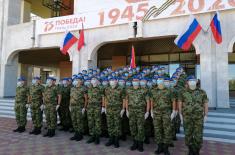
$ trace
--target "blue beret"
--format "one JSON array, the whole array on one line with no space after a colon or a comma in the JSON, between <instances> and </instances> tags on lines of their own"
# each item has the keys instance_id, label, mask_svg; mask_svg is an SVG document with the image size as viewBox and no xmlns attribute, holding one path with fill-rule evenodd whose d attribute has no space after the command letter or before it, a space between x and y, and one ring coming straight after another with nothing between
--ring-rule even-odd
<instances>
[{"instance_id":1,"label":"blue beret","mask_svg":"<svg viewBox=\"0 0 235 155\"><path fill-rule=\"evenodd\" d=\"M55 78L51 77L47 77L47 80L55 80Z\"/></svg>"},{"instance_id":2,"label":"blue beret","mask_svg":"<svg viewBox=\"0 0 235 155\"><path fill-rule=\"evenodd\" d=\"M191 75L187 77L187 81L191 80L195 80L196 79L195 76Z\"/></svg>"},{"instance_id":3,"label":"blue beret","mask_svg":"<svg viewBox=\"0 0 235 155\"><path fill-rule=\"evenodd\" d=\"M18 78L18 81L26 81L26 78L22 76Z\"/></svg>"},{"instance_id":4,"label":"blue beret","mask_svg":"<svg viewBox=\"0 0 235 155\"><path fill-rule=\"evenodd\" d=\"M42 79L41 78L37 76L36 76L32 79L38 80Z\"/></svg>"},{"instance_id":5,"label":"blue beret","mask_svg":"<svg viewBox=\"0 0 235 155\"><path fill-rule=\"evenodd\" d=\"M168 81L166 80L170 81L172 79L168 77L165 77L164 80L165 80Z\"/></svg>"},{"instance_id":6,"label":"blue beret","mask_svg":"<svg viewBox=\"0 0 235 155\"><path fill-rule=\"evenodd\" d=\"M63 80L68 81L70 79L68 78L63 78Z\"/></svg>"}]
</instances>

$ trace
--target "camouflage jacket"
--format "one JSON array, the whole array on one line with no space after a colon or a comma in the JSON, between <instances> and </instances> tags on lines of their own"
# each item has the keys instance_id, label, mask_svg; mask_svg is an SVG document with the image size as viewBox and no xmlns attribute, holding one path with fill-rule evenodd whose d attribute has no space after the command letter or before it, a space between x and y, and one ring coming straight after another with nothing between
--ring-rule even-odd
<instances>
[{"instance_id":1,"label":"camouflage jacket","mask_svg":"<svg viewBox=\"0 0 235 155\"><path fill-rule=\"evenodd\" d=\"M16 104L20 104L24 105L27 104L29 94L29 90L27 86L23 86L21 87L17 87L16 90L15 102Z\"/></svg>"},{"instance_id":2,"label":"camouflage jacket","mask_svg":"<svg viewBox=\"0 0 235 155\"><path fill-rule=\"evenodd\" d=\"M52 87L46 86L44 90L44 100L45 104L54 105L58 104L57 103L58 94L59 95L61 95L61 93L60 89L56 86L50 86Z\"/></svg>"},{"instance_id":3,"label":"camouflage jacket","mask_svg":"<svg viewBox=\"0 0 235 155\"><path fill-rule=\"evenodd\" d=\"M105 90L105 98L107 102L108 106L113 106L117 105L118 106L122 105L123 99L125 99L124 91L125 90L119 87L117 87L113 89L111 87L107 87Z\"/></svg>"},{"instance_id":4,"label":"camouflage jacket","mask_svg":"<svg viewBox=\"0 0 235 155\"><path fill-rule=\"evenodd\" d=\"M149 100L149 94L147 89L137 88L139 89L129 88L126 91L126 95L128 102L128 106L134 108L144 108L145 110L147 100Z\"/></svg>"},{"instance_id":5,"label":"camouflage jacket","mask_svg":"<svg viewBox=\"0 0 235 155\"><path fill-rule=\"evenodd\" d=\"M70 97L70 105L73 106L77 106L75 105L83 107L85 103L85 100L84 95L87 94L87 88L83 86L79 87L73 87L71 88Z\"/></svg>"},{"instance_id":6,"label":"camouflage jacket","mask_svg":"<svg viewBox=\"0 0 235 155\"><path fill-rule=\"evenodd\" d=\"M99 106L100 108L102 101L102 97L104 97L104 90L100 87L92 87L88 89L88 106Z\"/></svg>"},{"instance_id":7,"label":"camouflage jacket","mask_svg":"<svg viewBox=\"0 0 235 155\"><path fill-rule=\"evenodd\" d=\"M70 91L71 87L69 86L65 87L63 86L59 89L61 89L62 101L62 102L69 101L70 97Z\"/></svg>"},{"instance_id":8,"label":"camouflage jacket","mask_svg":"<svg viewBox=\"0 0 235 155\"><path fill-rule=\"evenodd\" d=\"M42 103L42 98L43 96L44 86L40 84L38 85L34 85L30 86L29 93L31 97L31 102L32 104L37 103Z\"/></svg>"}]
</instances>

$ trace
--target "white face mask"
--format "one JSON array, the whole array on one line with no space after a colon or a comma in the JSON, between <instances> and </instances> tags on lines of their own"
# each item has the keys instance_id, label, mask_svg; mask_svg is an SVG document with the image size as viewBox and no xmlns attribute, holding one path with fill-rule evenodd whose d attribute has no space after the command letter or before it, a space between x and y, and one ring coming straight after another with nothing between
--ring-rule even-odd
<instances>
[{"instance_id":1,"label":"white face mask","mask_svg":"<svg viewBox=\"0 0 235 155\"><path fill-rule=\"evenodd\" d=\"M48 86L52 86L52 80L48 79L47 78L46 85Z\"/></svg>"},{"instance_id":2,"label":"white face mask","mask_svg":"<svg viewBox=\"0 0 235 155\"><path fill-rule=\"evenodd\" d=\"M33 79L32 81L32 85L35 85L36 83L36 79Z\"/></svg>"},{"instance_id":3,"label":"white face mask","mask_svg":"<svg viewBox=\"0 0 235 155\"><path fill-rule=\"evenodd\" d=\"M189 88L192 90L195 90L197 86L197 81L188 81Z\"/></svg>"},{"instance_id":4,"label":"white face mask","mask_svg":"<svg viewBox=\"0 0 235 155\"><path fill-rule=\"evenodd\" d=\"M110 81L110 86L113 88L115 88L117 84L117 82L115 81Z\"/></svg>"},{"instance_id":5,"label":"white face mask","mask_svg":"<svg viewBox=\"0 0 235 155\"><path fill-rule=\"evenodd\" d=\"M78 81L76 80L74 81L73 82L73 86L75 86L76 87L78 83Z\"/></svg>"},{"instance_id":6,"label":"white face mask","mask_svg":"<svg viewBox=\"0 0 235 155\"><path fill-rule=\"evenodd\" d=\"M18 81L17 83L17 87L22 87L23 86L23 82L22 81Z\"/></svg>"},{"instance_id":7,"label":"white face mask","mask_svg":"<svg viewBox=\"0 0 235 155\"><path fill-rule=\"evenodd\" d=\"M171 87L170 86L170 82L169 81L165 81L167 82L164 82L164 86L167 88Z\"/></svg>"},{"instance_id":8,"label":"white face mask","mask_svg":"<svg viewBox=\"0 0 235 155\"><path fill-rule=\"evenodd\" d=\"M98 84L97 80L91 80L91 85L92 83L93 87L96 87Z\"/></svg>"}]
</instances>

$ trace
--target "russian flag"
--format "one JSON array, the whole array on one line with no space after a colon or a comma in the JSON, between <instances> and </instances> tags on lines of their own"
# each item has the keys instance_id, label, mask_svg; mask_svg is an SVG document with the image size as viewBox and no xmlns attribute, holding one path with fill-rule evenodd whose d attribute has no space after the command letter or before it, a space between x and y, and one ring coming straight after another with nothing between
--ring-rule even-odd
<instances>
[{"instance_id":1,"label":"russian flag","mask_svg":"<svg viewBox=\"0 0 235 155\"><path fill-rule=\"evenodd\" d=\"M219 18L219 14L217 11L213 18L210 25L212 32L216 42L219 44L222 43L222 34L220 22Z\"/></svg>"},{"instance_id":2,"label":"russian flag","mask_svg":"<svg viewBox=\"0 0 235 155\"><path fill-rule=\"evenodd\" d=\"M134 46L132 46L131 59L130 67L131 69L136 68L135 57L135 51Z\"/></svg>"},{"instance_id":3,"label":"russian flag","mask_svg":"<svg viewBox=\"0 0 235 155\"><path fill-rule=\"evenodd\" d=\"M177 46L182 49L186 51L189 50L193 42L196 38L202 29L201 25L199 23L195 17L191 16L191 17L190 21L184 32L176 38L175 41L174 41Z\"/></svg>"},{"instance_id":4,"label":"russian flag","mask_svg":"<svg viewBox=\"0 0 235 155\"><path fill-rule=\"evenodd\" d=\"M63 44L60 49L62 53L62 54L66 55L68 52L68 51L78 40L71 32L67 32L64 39Z\"/></svg>"}]
</instances>

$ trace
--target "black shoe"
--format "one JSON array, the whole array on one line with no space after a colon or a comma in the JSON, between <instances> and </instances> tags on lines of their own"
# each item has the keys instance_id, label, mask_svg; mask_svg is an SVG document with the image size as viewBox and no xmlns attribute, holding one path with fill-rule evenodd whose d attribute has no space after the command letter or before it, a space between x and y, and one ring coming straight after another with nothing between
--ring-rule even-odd
<instances>
[{"instance_id":1,"label":"black shoe","mask_svg":"<svg viewBox=\"0 0 235 155\"><path fill-rule=\"evenodd\" d=\"M19 133L23 133L25 131L25 127L21 127L19 131Z\"/></svg>"},{"instance_id":2,"label":"black shoe","mask_svg":"<svg viewBox=\"0 0 235 155\"><path fill-rule=\"evenodd\" d=\"M75 132L74 136L69 139L71 140L76 140L78 137L78 132Z\"/></svg>"},{"instance_id":3,"label":"black shoe","mask_svg":"<svg viewBox=\"0 0 235 155\"><path fill-rule=\"evenodd\" d=\"M163 153L163 144L161 142L159 145L158 143L158 148L155 152L155 154L159 154Z\"/></svg>"},{"instance_id":4,"label":"black shoe","mask_svg":"<svg viewBox=\"0 0 235 155\"><path fill-rule=\"evenodd\" d=\"M138 142L138 150L139 152L143 152L144 151L143 146L143 142L139 141Z\"/></svg>"},{"instance_id":5,"label":"black shoe","mask_svg":"<svg viewBox=\"0 0 235 155\"><path fill-rule=\"evenodd\" d=\"M50 135L49 136L50 138L55 136L55 129L51 129Z\"/></svg>"},{"instance_id":6,"label":"black shoe","mask_svg":"<svg viewBox=\"0 0 235 155\"><path fill-rule=\"evenodd\" d=\"M21 127L17 127L17 128L12 131L14 132L19 132L20 128Z\"/></svg>"},{"instance_id":7,"label":"black shoe","mask_svg":"<svg viewBox=\"0 0 235 155\"><path fill-rule=\"evenodd\" d=\"M77 137L76 141L81 141L83 138L83 136L80 132Z\"/></svg>"},{"instance_id":8,"label":"black shoe","mask_svg":"<svg viewBox=\"0 0 235 155\"><path fill-rule=\"evenodd\" d=\"M100 136L98 135L96 135L95 142L95 143L97 146L100 142Z\"/></svg>"},{"instance_id":9,"label":"black shoe","mask_svg":"<svg viewBox=\"0 0 235 155\"><path fill-rule=\"evenodd\" d=\"M164 144L164 155L170 155L170 153L168 149L168 145L166 144Z\"/></svg>"},{"instance_id":10,"label":"black shoe","mask_svg":"<svg viewBox=\"0 0 235 155\"><path fill-rule=\"evenodd\" d=\"M137 149L138 148L138 144L136 140L135 141L134 139L133 144L130 148L131 151L132 149L132 151Z\"/></svg>"},{"instance_id":11,"label":"black shoe","mask_svg":"<svg viewBox=\"0 0 235 155\"><path fill-rule=\"evenodd\" d=\"M36 128L36 130L34 134L37 135L41 134L41 128Z\"/></svg>"},{"instance_id":12,"label":"black shoe","mask_svg":"<svg viewBox=\"0 0 235 155\"><path fill-rule=\"evenodd\" d=\"M43 137L47 137L51 134L51 130L49 128L47 132L47 133L43 135Z\"/></svg>"},{"instance_id":13,"label":"black shoe","mask_svg":"<svg viewBox=\"0 0 235 155\"><path fill-rule=\"evenodd\" d=\"M169 143L169 147L174 147L174 144L172 142L170 145Z\"/></svg>"},{"instance_id":14,"label":"black shoe","mask_svg":"<svg viewBox=\"0 0 235 155\"><path fill-rule=\"evenodd\" d=\"M28 133L30 134L35 134L36 130L36 128L35 128L30 132Z\"/></svg>"},{"instance_id":15,"label":"black shoe","mask_svg":"<svg viewBox=\"0 0 235 155\"><path fill-rule=\"evenodd\" d=\"M150 144L149 137L146 136L145 140L144 141L145 144Z\"/></svg>"},{"instance_id":16,"label":"black shoe","mask_svg":"<svg viewBox=\"0 0 235 155\"><path fill-rule=\"evenodd\" d=\"M115 148L119 148L119 137L114 137L114 146Z\"/></svg>"},{"instance_id":17,"label":"black shoe","mask_svg":"<svg viewBox=\"0 0 235 155\"><path fill-rule=\"evenodd\" d=\"M104 145L107 146L112 146L110 145L114 144L114 137L112 135L109 139L109 141Z\"/></svg>"},{"instance_id":18,"label":"black shoe","mask_svg":"<svg viewBox=\"0 0 235 155\"><path fill-rule=\"evenodd\" d=\"M89 138L87 142L89 144L94 142L95 140L95 136L94 138L93 136Z\"/></svg>"}]
</instances>

